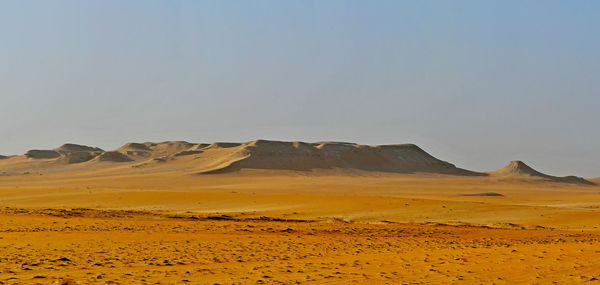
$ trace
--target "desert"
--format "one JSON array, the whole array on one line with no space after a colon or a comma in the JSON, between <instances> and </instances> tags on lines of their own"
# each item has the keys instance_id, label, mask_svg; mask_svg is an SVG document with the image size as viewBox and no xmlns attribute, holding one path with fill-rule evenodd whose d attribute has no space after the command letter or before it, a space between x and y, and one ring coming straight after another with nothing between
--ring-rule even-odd
<instances>
[{"instance_id":1,"label":"desert","mask_svg":"<svg viewBox=\"0 0 600 285\"><path fill-rule=\"evenodd\" d=\"M6 156L0 162L0 281L4 284L407 284L570 284L597 281L600 238L600 180L572 176L558 177L541 173L521 161L513 161L495 171L465 170L431 155L416 145L408 144L374 146L337 142L316 143L258 140L247 142L192 143L181 141L150 143L128 143L114 150L67 143L54 149L28 151L24 155Z\"/></svg>"},{"instance_id":2,"label":"desert","mask_svg":"<svg viewBox=\"0 0 600 285\"><path fill-rule=\"evenodd\" d=\"M184 1L54 0L0 0L0 285L57 284L194 284L205 285L308 284L441 284L600 284L600 32L600 1L565 0L543 1L271 0Z\"/></svg>"}]
</instances>

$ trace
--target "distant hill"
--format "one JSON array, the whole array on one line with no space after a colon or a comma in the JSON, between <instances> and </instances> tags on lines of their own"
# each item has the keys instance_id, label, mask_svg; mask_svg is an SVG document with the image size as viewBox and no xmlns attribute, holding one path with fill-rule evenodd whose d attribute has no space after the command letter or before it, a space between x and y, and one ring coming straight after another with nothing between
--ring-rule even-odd
<instances>
[{"instance_id":1,"label":"distant hill","mask_svg":"<svg viewBox=\"0 0 600 285\"><path fill-rule=\"evenodd\" d=\"M110 170L112 166L118 166L119 172L127 171L177 172L184 174L213 174L234 173L246 170L308 172L324 172L339 175L362 173L432 174L490 177L494 179L511 179L592 185L593 182L575 176L557 177L538 172L521 161L513 161L500 170L488 173L477 172L463 169L433 156L414 144L378 145L374 146L343 142L318 142L314 143L259 140L242 143L233 142L193 143L182 141L128 143L112 151L105 151L100 148L69 143L51 150L31 150L21 156L0 157L0 171L13 172L24 171L51 172L74 171L78 169L103 168Z\"/></svg>"},{"instance_id":2,"label":"distant hill","mask_svg":"<svg viewBox=\"0 0 600 285\"><path fill-rule=\"evenodd\" d=\"M53 150L55 151L62 154L70 153L83 152L103 152L103 150L99 148L95 147L91 147L87 146L68 143L67 143Z\"/></svg>"},{"instance_id":3,"label":"distant hill","mask_svg":"<svg viewBox=\"0 0 600 285\"><path fill-rule=\"evenodd\" d=\"M308 171L316 169L350 169L366 171L398 173L429 173L459 175L484 175L479 173L457 168L452 164L438 159L427 153L417 146L412 144L372 146L335 142L311 143L258 140L242 144L229 144L221 143L210 145L207 149L225 148L229 149L221 159L221 163L202 173L218 173L233 172L242 169L262 169Z\"/></svg>"},{"instance_id":4,"label":"distant hill","mask_svg":"<svg viewBox=\"0 0 600 285\"><path fill-rule=\"evenodd\" d=\"M523 162L521 161L511 161L510 163L501 169L490 173L491 176L503 178L521 178L519 179L536 178L555 182L564 183L581 184L594 185L595 183L579 177L574 176L558 177L545 174L535 170Z\"/></svg>"}]
</instances>

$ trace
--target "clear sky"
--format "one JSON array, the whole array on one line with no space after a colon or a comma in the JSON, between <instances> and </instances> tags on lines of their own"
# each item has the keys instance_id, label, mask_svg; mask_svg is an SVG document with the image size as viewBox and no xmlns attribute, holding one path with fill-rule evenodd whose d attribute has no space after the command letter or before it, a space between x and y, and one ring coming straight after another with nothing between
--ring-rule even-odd
<instances>
[{"instance_id":1,"label":"clear sky","mask_svg":"<svg viewBox=\"0 0 600 285\"><path fill-rule=\"evenodd\" d=\"M31 148L52 148L68 141L111 149L130 141L188 140L193 142L244 141L260 138L309 141L332 140L370 144L415 143L439 158L473 170L485 171L499 168L511 160L522 159L539 170L558 175L600 177L600 1L308 1L193 1L153 0L41 1L16 0L0 2L0 154L20 154Z\"/></svg>"}]
</instances>

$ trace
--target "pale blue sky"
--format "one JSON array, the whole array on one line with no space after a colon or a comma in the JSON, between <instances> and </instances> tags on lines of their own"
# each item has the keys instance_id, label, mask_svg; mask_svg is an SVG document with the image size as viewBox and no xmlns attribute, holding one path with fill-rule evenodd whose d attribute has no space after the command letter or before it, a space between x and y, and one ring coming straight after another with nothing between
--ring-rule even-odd
<instances>
[{"instance_id":1,"label":"pale blue sky","mask_svg":"<svg viewBox=\"0 0 600 285\"><path fill-rule=\"evenodd\" d=\"M600 17L600 1L376 1L107 1L52 1L0 0L0 154L18 154L32 148L52 148L68 141L111 149L130 141L188 140L193 142L244 141L258 138L307 141L334 140L371 144L416 143L434 155L463 167L480 171L493 170L514 159L522 159L542 171L560 175L600 176Z\"/></svg>"}]
</instances>

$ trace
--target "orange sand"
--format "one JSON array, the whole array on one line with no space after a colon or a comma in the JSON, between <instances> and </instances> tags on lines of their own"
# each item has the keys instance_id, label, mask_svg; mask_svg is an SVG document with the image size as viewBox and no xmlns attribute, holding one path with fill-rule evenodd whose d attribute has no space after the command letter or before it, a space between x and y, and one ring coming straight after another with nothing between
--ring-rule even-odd
<instances>
[{"instance_id":1,"label":"orange sand","mask_svg":"<svg viewBox=\"0 0 600 285\"><path fill-rule=\"evenodd\" d=\"M224 151L219 146L201 158L194 159L192 155L162 161L138 159L140 145L127 145L132 161L116 162L100 160L69 164L58 160L14 157L0 161L0 200L0 284L185 284L543 284L566 284L596 282L600 275L600 187L556 182L533 177L457 176L438 174L411 174L338 170L306 171L245 169L225 174L197 174L196 163L204 159L205 167L210 164L210 157ZM194 150L195 146L166 145L152 151L161 154Z\"/></svg>"}]
</instances>

